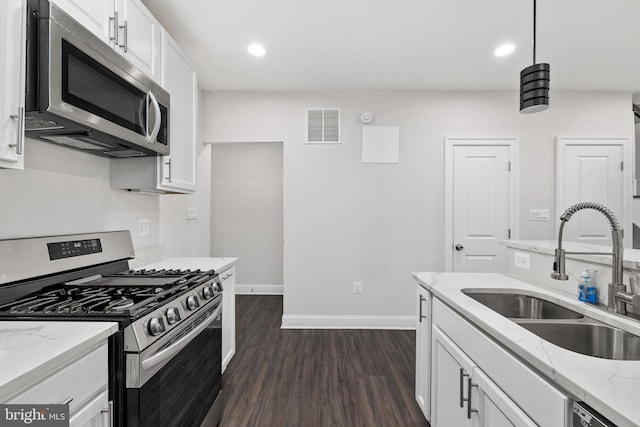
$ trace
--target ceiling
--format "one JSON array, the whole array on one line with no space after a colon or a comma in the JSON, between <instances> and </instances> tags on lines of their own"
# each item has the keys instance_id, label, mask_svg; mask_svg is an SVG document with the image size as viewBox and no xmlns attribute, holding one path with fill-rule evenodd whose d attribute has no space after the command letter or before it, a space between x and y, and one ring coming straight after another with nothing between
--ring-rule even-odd
<instances>
[{"instance_id":1,"label":"ceiling","mask_svg":"<svg viewBox=\"0 0 640 427\"><path fill-rule=\"evenodd\" d=\"M380 90L397 89L468 90L518 90L520 69L532 64L532 34L533 0L142 0L185 50L198 70L200 87L205 90ZM551 63L551 90L608 90L640 92L640 0L538 0L537 61ZM497 58L492 53L500 43L510 42L516 45L516 51L508 57ZM263 57L251 57L246 48L252 42L262 42L268 53Z\"/></svg>"}]
</instances>

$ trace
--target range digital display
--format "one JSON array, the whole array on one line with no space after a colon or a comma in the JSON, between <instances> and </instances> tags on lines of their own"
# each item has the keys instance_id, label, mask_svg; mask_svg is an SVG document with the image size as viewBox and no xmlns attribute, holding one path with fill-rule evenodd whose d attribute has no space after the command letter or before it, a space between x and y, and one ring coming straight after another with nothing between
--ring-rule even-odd
<instances>
[{"instance_id":1,"label":"range digital display","mask_svg":"<svg viewBox=\"0 0 640 427\"><path fill-rule=\"evenodd\" d=\"M100 239L89 239L85 240L80 240L63 242L47 243L50 260L54 260L85 255L98 253L102 253L102 249Z\"/></svg>"}]
</instances>

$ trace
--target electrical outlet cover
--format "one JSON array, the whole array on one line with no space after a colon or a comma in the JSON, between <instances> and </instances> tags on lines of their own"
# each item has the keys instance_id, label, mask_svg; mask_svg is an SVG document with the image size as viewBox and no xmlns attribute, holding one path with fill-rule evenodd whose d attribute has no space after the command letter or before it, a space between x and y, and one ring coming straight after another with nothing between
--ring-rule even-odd
<instances>
[{"instance_id":1,"label":"electrical outlet cover","mask_svg":"<svg viewBox=\"0 0 640 427\"><path fill-rule=\"evenodd\" d=\"M518 267L524 269L530 270L531 268L531 259L530 254L519 252L514 252L514 263L515 267Z\"/></svg>"}]
</instances>

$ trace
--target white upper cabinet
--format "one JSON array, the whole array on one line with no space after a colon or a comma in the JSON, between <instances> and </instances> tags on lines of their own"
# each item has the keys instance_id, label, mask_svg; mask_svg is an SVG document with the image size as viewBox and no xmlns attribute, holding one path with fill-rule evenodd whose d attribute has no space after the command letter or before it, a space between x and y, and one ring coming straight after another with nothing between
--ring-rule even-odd
<instances>
[{"instance_id":1,"label":"white upper cabinet","mask_svg":"<svg viewBox=\"0 0 640 427\"><path fill-rule=\"evenodd\" d=\"M115 0L50 0L55 4L73 18L84 26L90 31L107 43L114 44L118 25L118 18L115 12Z\"/></svg>"},{"instance_id":2,"label":"white upper cabinet","mask_svg":"<svg viewBox=\"0 0 640 427\"><path fill-rule=\"evenodd\" d=\"M112 46L130 61L133 65L158 82L160 82L160 61L161 47L160 40L161 26L148 9L138 0L52 0L55 4L101 39Z\"/></svg>"},{"instance_id":3,"label":"white upper cabinet","mask_svg":"<svg viewBox=\"0 0 640 427\"><path fill-rule=\"evenodd\" d=\"M160 43L161 26L148 9L138 0L117 0L116 9L118 20L118 32L117 49L135 66L158 82L160 82L161 42Z\"/></svg>"},{"instance_id":4,"label":"white upper cabinet","mask_svg":"<svg viewBox=\"0 0 640 427\"><path fill-rule=\"evenodd\" d=\"M0 77L0 132L0 168L24 169L24 112L25 74L26 0L1 0L0 5Z\"/></svg>"},{"instance_id":5,"label":"white upper cabinet","mask_svg":"<svg viewBox=\"0 0 640 427\"><path fill-rule=\"evenodd\" d=\"M196 190L196 152L198 104L198 93L196 72L184 53L170 36L163 29L162 34L162 49L161 84L170 94L169 128L170 142L170 155L156 157L121 159L110 162L111 174L111 188L154 194L174 193L190 193Z\"/></svg>"},{"instance_id":6,"label":"white upper cabinet","mask_svg":"<svg viewBox=\"0 0 640 427\"><path fill-rule=\"evenodd\" d=\"M170 155L161 159L164 166L158 169L161 173L160 185L168 190L179 190L194 191L196 186L196 157L197 121L198 112L197 99L198 89L195 69L190 63L187 57L167 32L163 30L162 35L163 42L162 67L162 86L169 92L171 105L169 130L170 134Z\"/></svg>"}]
</instances>

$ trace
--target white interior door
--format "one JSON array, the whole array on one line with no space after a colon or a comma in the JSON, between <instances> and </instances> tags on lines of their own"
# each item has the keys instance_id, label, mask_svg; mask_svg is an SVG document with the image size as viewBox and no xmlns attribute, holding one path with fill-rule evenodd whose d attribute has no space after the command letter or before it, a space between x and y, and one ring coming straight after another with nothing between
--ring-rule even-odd
<instances>
[{"instance_id":1,"label":"white interior door","mask_svg":"<svg viewBox=\"0 0 640 427\"><path fill-rule=\"evenodd\" d=\"M506 248L498 242L510 238L510 171L511 145L453 145L452 191L453 209L453 240L451 249L453 272L507 272Z\"/></svg>"},{"instance_id":2,"label":"white interior door","mask_svg":"<svg viewBox=\"0 0 640 427\"><path fill-rule=\"evenodd\" d=\"M558 225L560 215L573 204L586 201L599 203L608 207L616 216L624 229L626 217L625 194L627 186L624 167L625 146L621 140L576 140L558 139L558 157L556 175L557 208L556 213ZM603 245L611 245L611 235L609 223L600 213L593 210L585 210L573 216L564 229L564 240Z\"/></svg>"}]
</instances>

